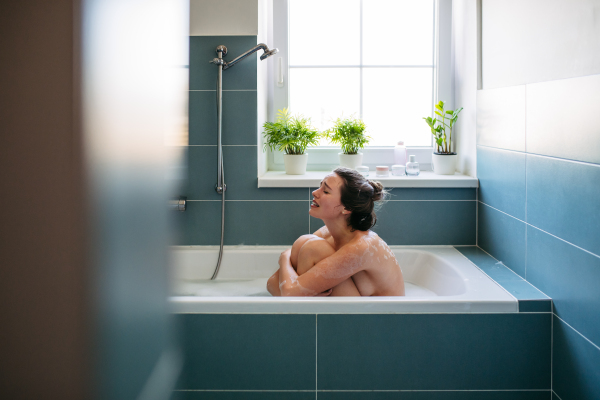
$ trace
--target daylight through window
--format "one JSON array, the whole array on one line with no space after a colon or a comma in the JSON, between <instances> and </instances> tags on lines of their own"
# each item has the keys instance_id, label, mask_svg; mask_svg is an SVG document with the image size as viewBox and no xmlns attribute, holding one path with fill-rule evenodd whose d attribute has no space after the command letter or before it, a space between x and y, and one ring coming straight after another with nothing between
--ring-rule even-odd
<instances>
[{"instance_id":1,"label":"daylight through window","mask_svg":"<svg viewBox=\"0 0 600 400\"><path fill-rule=\"evenodd\" d=\"M407 146L431 146L431 133L422 118L431 115L434 98L435 72L435 2L420 0L289 0L289 108L292 113L301 113L311 118L313 125L322 131L329 128L336 117L353 115L364 119L371 141L369 146L394 146L398 140L404 140Z\"/></svg>"}]
</instances>

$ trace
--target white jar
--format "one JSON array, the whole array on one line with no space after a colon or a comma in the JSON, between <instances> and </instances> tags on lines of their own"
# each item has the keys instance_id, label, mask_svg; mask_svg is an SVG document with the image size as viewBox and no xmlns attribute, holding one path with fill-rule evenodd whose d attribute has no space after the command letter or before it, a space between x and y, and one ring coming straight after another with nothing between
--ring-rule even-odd
<instances>
[{"instance_id":1,"label":"white jar","mask_svg":"<svg viewBox=\"0 0 600 400\"><path fill-rule=\"evenodd\" d=\"M388 177L389 175L389 167L387 166L376 166L376 177Z\"/></svg>"},{"instance_id":2,"label":"white jar","mask_svg":"<svg viewBox=\"0 0 600 400\"><path fill-rule=\"evenodd\" d=\"M405 165L392 165L392 175L397 176L404 176L405 174Z\"/></svg>"}]
</instances>

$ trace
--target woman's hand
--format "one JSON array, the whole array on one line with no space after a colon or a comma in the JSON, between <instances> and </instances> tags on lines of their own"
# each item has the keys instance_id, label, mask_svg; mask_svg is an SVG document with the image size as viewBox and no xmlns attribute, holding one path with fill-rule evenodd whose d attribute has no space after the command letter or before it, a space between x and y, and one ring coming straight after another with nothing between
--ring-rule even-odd
<instances>
[{"instance_id":1,"label":"woman's hand","mask_svg":"<svg viewBox=\"0 0 600 400\"><path fill-rule=\"evenodd\" d=\"M279 265L281 268L282 264L282 263L286 263L290 261L291 252L291 248L286 250L280 254L279 261Z\"/></svg>"}]
</instances>

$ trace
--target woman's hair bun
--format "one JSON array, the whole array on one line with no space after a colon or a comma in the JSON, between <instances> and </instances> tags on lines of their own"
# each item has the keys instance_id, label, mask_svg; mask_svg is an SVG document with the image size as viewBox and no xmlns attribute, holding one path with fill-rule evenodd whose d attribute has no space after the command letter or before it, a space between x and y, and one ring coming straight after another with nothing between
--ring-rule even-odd
<instances>
[{"instance_id":1,"label":"woman's hair bun","mask_svg":"<svg viewBox=\"0 0 600 400\"><path fill-rule=\"evenodd\" d=\"M357 230L366 231L375 225L377 219L374 211L375 203L384 199L387 193L380 182L368 180L355 170L341 167L334 170L335 173L343 179L344 183L341 188L341 201L345 208L351 212L348 223L352 230Z\"/></svg>"},{"instance_id":2,"label":"woman's hair bun","mask_svg":"<svg viewBox=\"0 0 600 400\"><path fill-rule=\"evenodd\" d=\"M368 180L368 183L373 187L373 191L372 200L375 201L379 201L384 199L385 193L383 185L380 182L376 181Z\"/></svg>"}]
</instances>

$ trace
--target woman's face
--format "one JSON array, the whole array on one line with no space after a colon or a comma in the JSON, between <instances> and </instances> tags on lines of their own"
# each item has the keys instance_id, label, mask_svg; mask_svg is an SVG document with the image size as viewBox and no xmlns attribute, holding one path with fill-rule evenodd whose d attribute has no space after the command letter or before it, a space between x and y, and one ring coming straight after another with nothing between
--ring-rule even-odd
<instances>
[{"instance_id":1,"label":"woman's face","mask_svg":"<svg viewBox=\"0 0 600 400\"><path fill-rule=\"evenodd\" d=\"M310 207L309 214L314 217L322 219L332 219L342 215L346 216L350 213L345 209L341 203L341 188L343 184L343 180L337 174L333 173L324 178L318 189L312 192L313 197L313 201Z\"/></svg>"}]
</instances>

